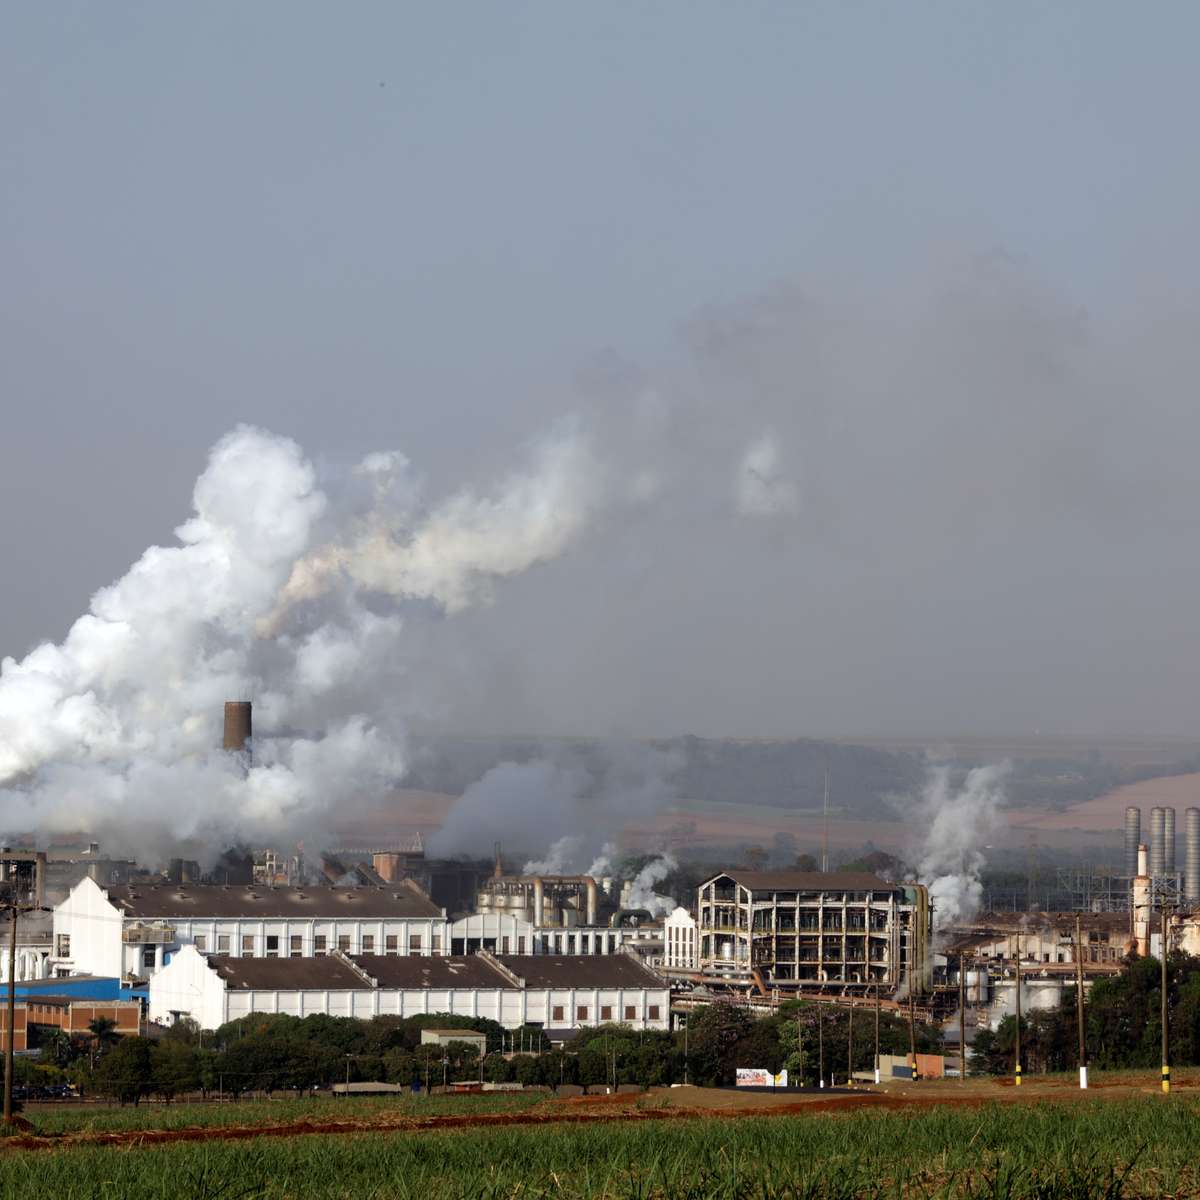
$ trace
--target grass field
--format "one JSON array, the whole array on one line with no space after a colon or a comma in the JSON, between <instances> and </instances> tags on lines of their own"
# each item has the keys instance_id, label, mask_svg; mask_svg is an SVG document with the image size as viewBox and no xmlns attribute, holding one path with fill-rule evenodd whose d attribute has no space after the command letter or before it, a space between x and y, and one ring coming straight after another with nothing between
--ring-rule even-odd
<instances>
[{"instance_id":1,"label":"grass field","mask_svg":"<svg viewBox=\"0 0 1200 1200\"><path fill-rule=\"evenodd\" d=\"M1199 1194L1196 1146L1200 1107L1191 1097L1105 1099L1095 1097L1083 1101L828 1115L477 1129L432 1133L378 1133L336 1137L308 1136L232 1143L204 1141L159 1147L0 1152L0 1194L8 1200L118 1200L302 1200L481 1197L551 1197L624 1200L769 1200L786 1197L838 1200L860 1197L994 1198L1179 1196Z\"/></svg>"},{"instance_id":2,"label":"grass field","mask_svg":"<svg viewBox=\"0 0 1200 1200\"><path fill-rule=\"evenodd\" d=\"M318 1121L381 1117L393 1114L418 1117L451 1114L521 1111L545 1098L542 1094L501 1093L480 1095L446 1096L353 1097L336 1099L326 1096L222 1103L121 1106L93 1105L32 1105L24 1114L37 1134L52 1135L74 1133L183 1128L285 1123L301 1119Z\"/></svg>"}]
</instances>

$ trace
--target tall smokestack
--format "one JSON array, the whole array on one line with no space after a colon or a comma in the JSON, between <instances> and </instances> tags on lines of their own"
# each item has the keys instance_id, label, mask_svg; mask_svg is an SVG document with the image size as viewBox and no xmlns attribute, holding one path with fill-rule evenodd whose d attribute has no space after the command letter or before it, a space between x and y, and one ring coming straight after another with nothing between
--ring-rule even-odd
<instances>
[{"instance_id":1,"label":"tall smokestack","mask_svg":"<svg viewBox=\"0 0 1200 1200\"><path fill-rule=\"evenodd\" d=\"M1125 874L1131 877L1137 874L1137 854L1140 841L1140 808L1136 806L1128 806L1125 811L1124 838L1124 858Z\"/></svg>"},{"instance_id":2,"label":"tall smokestack","mask_svg":"<svg viewBox=\"0 0 1200 1200\"><path fill-rule=\"evenodd\" d=\"M1200 808L1190 807L1185 812L1185 850L1183 887L1185 900L1194 903L1200 900Z\"/></svg>"},{"instance_id":3,"label":"tall smokestack","mask_svg":"<svg viewBox=\"0 0 1200 1200\"><path fill-rule=\"evenodd\" d=\"M1161 877L1165 872L1165 811L1163 807L1156 806L1151 809L1149 873L1151 877Z\"/></svg>"},{"instance_id":4,"label":"tall smokestack","mask_svg":"<svg viewBox=\"0 0 1200 1200\"><path fill-rule=\"evenodd\" d=\"M252 744L252 705L250 701L226 701L224 707L223 750L231 752L250 753Z\"/></svg>"}]
</instances>

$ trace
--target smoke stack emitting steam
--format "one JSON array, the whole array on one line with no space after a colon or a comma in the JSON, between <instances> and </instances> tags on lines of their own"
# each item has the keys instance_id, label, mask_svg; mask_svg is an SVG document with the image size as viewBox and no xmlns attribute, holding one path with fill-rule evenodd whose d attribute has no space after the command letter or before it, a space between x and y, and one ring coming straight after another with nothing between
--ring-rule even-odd
<instances>
[{"instance_id":1,"label":"smoke stack emitting steam","mask_svg":"<svg viewBox=\"0 0 1200 1200\"><path fill-rule=\"evenodd\" d=\"M250 753L252 742L252 703L248 701L226 701L224 707L223 749L228 752Z\"/></svg>"}]
</instances>

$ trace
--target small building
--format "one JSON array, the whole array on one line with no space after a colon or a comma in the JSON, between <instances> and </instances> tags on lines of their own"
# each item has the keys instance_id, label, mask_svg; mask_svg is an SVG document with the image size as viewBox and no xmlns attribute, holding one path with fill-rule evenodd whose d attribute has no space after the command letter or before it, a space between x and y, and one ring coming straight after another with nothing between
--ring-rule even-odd
<instances>
[{"instance_id":1,"label":"small building","mask_svg":"<svg viewBox=\"0 0 1200 1200\"><path fill-rule=\"evenodd\" d=\"M664 920L664 966L667 971L693 972L699 969L698 925L694 917L684 907L678 907Z\"/></svg>"},{"instance_id":2,"label":"small building","mask_svg":"<svg viewBox=\"0 0 1200 1200\"><path fill-rule=\"evenodd\" d=\"M286 1013L301 1017L317 1014L365 1018L443 1013L489 1019L513 1030L529 1024L557 1030L574 1030L611 1021L642 1029L669 1029L669 989L666 982L627 954L604 956L498 956L483 952L471 956L397 957L333 954L320 958L298 959L236 958L203 954L186 945L149 982L149 1019L165 1025L187 1015L209 1030L250 1013Z\"/></svg>"},{"instance_id":3,"label":"small building","mask_svg":"<svg viewBox=\"0 0 1200 1200\"><path fill-rule=\"evenodd\" d=\"M100 1001L64 995L32 995L18 1001L14 1008L14 1051L20 1052L28 1049L32 1028L36 1026L57 1027L74 1037L93 1037L89 1026L95 1019L106 1018L114 1022L115 1032L120 1035L138 1035L141 1031L141 1004L135 1001ZM0 1004L0 1048L7 1045L7 1004Z\"/></svg>"},{"instance_id":4,"label":"small building","mask_svg":"<svg viewBox=\"0 0 1200 1200\"><path fill-rule=\"evenodd\" d=\"M487 1037L485 1033L469 1029L441 1028L422 1028L421 1033L421 1045L447 1046L454 1042L468 1043L481 1055L487 1052Z\"/></svg>"}]
</instances>

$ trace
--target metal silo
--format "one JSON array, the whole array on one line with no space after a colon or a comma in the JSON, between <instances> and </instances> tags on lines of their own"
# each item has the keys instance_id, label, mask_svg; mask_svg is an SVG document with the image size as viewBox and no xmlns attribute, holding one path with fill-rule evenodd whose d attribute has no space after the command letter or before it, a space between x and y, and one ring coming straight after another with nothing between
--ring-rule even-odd
<instances>
[{"instance_id":1,"label":"metal silo","mask_svg":"<svg viewBox=\"0 0 1200 1200\"><path fill-rule=\"evenodd\" d=\"M1141 836L1140 825L1140 809L1136 806L1128 806L1125 811L1124 836L1124 860L1125 864L1124 873L1131 877L1137 874L1137 851Z\"/></svg>"},{"instance_id":2,"label":"metal silo","mask_svg":"<svg viewBox=\"0 0 1200 1200\"><path fill-rule=\"evenodd\" d=\"M1169 876L1176 873L1175 833L1176 811L1174 807L1164 807L1164 874Z\"/></svg>"},{"instance_id":3,"label":"metal silo","mask_svg":"<svg viewBox=\"0 0 1200 1200\"><path fill-rule=\"evenodd\" d=\"M1200 901L1200 808L1190 806L1185 812L1185 848L1183 890L1185 900L1192 902Z\"/></svg>"},{"instance_id":4,"label":"metal silo","mask_svg":"<svg viewBox=\"0 0 1200 1200\"><path fill-rule=\"evenodd\" d=\"M1159 805L1151 808L1150 829L1150 856L1149 869L1151 877L1160 877L1164 874L1165 852L1165 811Z\"/></svg>"}]
</instances>

